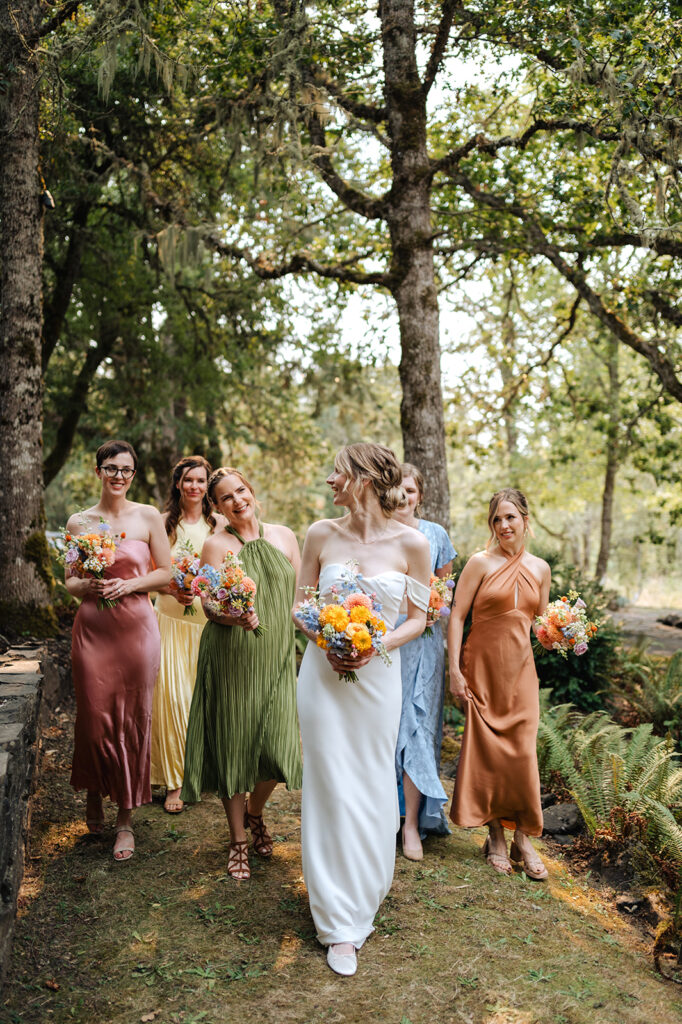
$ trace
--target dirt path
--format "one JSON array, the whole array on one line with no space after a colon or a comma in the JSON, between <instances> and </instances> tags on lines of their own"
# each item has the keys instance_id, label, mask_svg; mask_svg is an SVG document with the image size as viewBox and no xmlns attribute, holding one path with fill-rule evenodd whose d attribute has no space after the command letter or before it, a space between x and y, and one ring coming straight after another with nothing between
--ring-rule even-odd
<instances>
[{"instance_id":1,"label":"dirt path","mask_svg":"<svg viewBox=\"0 0 682 1024\"><path fill-rule=\"evenodd\" d=\"M682 629L665 625L656 620L672 612L679 615L679 610L629 606L610 614L615 622L621 625L626 638L630 642L636 644L643 641L647 642L649 652L653 654L671 655L682 648Z\"/></svg>"},{"instance_id":2,"label":"dirt path","mask_svg":"<svg viewBox=\"0 0 682 1024\"><path fill-rule=\"evenodd\" d=\"M63 713L43 737L30 853L12 959L0 1003L2 1024L148 1024L287 1024L366 1024L369 1020L396 1024L632 1024L678 1024L682 1019L682 992L659 979L652 970L649 947L615 911L611 897L570 876L560 861L549 860L551 879L547 885L492 874L480 856L481 835L457 830L451 838L428 841L426 859L418 866L398 856L394 886L377 917L375 933L361 952L357 977L343 980L331 974L314 936L300 871L299 794L276 790L268 815L277 839L272 863L254 861L252 881L238 885L225 876L226 830L220 804L212 798L173 819L157 803L136 812L137 853L129 864L116 864L111 857L111 832L103 842L86 837L81 802L74 799L68 784L72 721Z\"/></svg>"}]
</instances>

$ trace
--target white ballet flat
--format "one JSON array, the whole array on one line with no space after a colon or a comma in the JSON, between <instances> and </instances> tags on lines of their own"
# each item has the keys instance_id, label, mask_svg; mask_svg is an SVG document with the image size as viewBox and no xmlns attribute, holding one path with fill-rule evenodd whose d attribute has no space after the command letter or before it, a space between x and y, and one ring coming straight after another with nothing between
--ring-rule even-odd
<instances>
[{"instance_id":1,"label":"white ballet flat","mask_svg":"<svg viewBox=\"0 0 682 1024\"><path fill-rule=\"evenodd\" d=\"M357 970L357 956L356 952L345 954L335 954L331 945L327 947L327 961L329 966L335 973L345 976L351 976L355 974Z\"/></svg>"}]
</instances>

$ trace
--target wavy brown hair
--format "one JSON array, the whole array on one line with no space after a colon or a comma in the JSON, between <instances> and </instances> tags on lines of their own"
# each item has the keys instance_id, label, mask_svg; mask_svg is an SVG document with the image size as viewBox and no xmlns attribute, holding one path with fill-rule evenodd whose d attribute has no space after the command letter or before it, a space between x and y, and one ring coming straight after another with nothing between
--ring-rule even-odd
<instances>
[{"instance_id":1,"label":"wavy brown hair","mask_svg":"<svg viewBox=\"0 0 682 1024\"><path fill-rule=\"evenodd\" d=\"M378 499L383 514L388 518L399 508L405 507L406 496L402 486L403 473L400 465L393 451L384 445L373 443L356 443L345 446L337 453L334 464L337 471L347 476L348 480L346 489L356 498L359 481L368 479Z\"/></svg>"},{"instance_id":2,"label":"wavy brown hair","mask_svg":"<svg viewBox=\"0 0 682 1024\"><path fill-rule=\"evenodd\" d=\"M178 524L182 516L181 495L180 487L186 473L195 468L204 468L208 480L212 471L210 464L203 456L194 455L181 458L173 469L172 473L170 493L164 509L166 514L165 527L171 546L176 542ZM206 491L202 500L202 516L212 525L216 525L211 513L211 505Z\"/></svg>"},{"instance_id":3,"label":"wavy brown hair","mask_svg":"<svg viewBox=\"0 0 682 1024\"><path fill-rule=\"evenodd\" d=\"M533 536L532 530L528 522L529 512L529 508L527 500L524 494L515 488L504 488L493 495L489 502L488 525L491 534L486 545L486 551L496 539L493 523L499 507L502 501L509 501L514 505L524 521L527 529L531 536Z\"/></svg>"}]
</instances>

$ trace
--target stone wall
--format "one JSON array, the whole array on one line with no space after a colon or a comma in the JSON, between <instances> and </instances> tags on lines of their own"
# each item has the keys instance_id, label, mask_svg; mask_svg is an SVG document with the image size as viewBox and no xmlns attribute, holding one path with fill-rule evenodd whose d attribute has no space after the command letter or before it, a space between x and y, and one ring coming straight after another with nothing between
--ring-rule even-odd
<instances>
[{"instance_id":1,"label":"stone wall","mask_svg":"<svg viewBox=\"0 0 682 1024\"><path fill-rule=\"evenodd\" d=\"M44 690L56 692L59 687L55 669L51 669L44 645L31 643L8 651L0 657L0 984L10 951L17 905L17 898L23 875L24 855L29 823L29 804L38 745L39 719Z\"/></svg>"}]
</instances>

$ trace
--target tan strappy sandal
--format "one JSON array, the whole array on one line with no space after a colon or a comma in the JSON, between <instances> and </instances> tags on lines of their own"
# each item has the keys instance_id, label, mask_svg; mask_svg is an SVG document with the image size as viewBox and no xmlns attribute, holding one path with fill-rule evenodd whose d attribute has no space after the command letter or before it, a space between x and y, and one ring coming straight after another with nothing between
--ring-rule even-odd
<instances>
[{"instance_id":1,"label":"tan strappy sandal","mask_svg":"<svg viewBox=\"0 0 682 1024\"><path fill-rule=\"evenodd\" d=\"M227 866L227 871L229 875L237 881L248 880L250 877L250 868L248 860L248 845L247 841L234 842L229 844L229 852Z\"/></svg>"},{"instance_id":2,"label":"tan strappy sandal","mask_svg":"<svg viewBox=\"0 0 682 1024\"><path fill-rule=\"evenodd\" d=\"M260 857L267 858L273 855L273 840L264 822L262 815L253 815L248 812L248 803L245 807L244 820L244 827L251 830L254 850Z\"/></svg>"},{"instance_id":3,"label":"tan strappy sandal","mask_svg":"<svg viewBox=\"0 0 682 1024\"><path fill-rule=\"evenodd\" d=\"M487 864L500 874L511 875L513 872L512 864L508 856L502 854L492 853L490 849L490 839L487 837L483 846L482 852Z\"/></svg>"},{"instance_id":4,"label":"tan strappy sandal","mask_svg":"<svg viewBox=\"0 0 682 1024\"><path fill-rule=\"evenodd\" d=\"M511 845L510 854L511 860L515 865L523 870L528 878L535 880L544 880L548 878L548 871L539 856L532 860L524 855L514 840Z\"/></svg>"}]
</instances>

